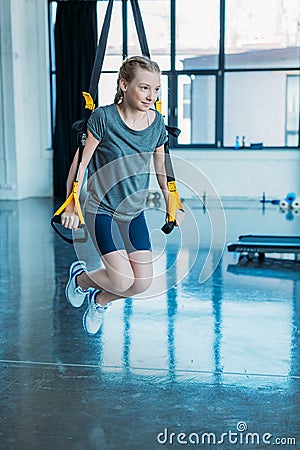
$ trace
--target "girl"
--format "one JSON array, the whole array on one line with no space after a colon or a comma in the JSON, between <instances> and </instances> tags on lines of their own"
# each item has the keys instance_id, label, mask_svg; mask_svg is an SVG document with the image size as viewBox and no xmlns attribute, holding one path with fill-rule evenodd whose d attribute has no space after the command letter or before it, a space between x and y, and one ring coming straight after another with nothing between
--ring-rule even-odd
<instances>
[{"instance_id":1,"label":"girl","mask_svg":"<svg viewBox=\"0 0 300 450\"><path fill-rule=\"evenodd\" d=\"M88 272L84 261L76 261L71 265L66 291L67 300L73 307L80 307L88 296L88 306L83 317L83 325L86 332L92 336L100 330L104 314L111 302L121 298L131 297L148 289L152 280L152 266L151 245L144 212L146 198L149 185L150 159L154 154L154 165L158 181L167 206L168 194L164 160L164 144L167 138L163 118L153 107L160 89L160 70L157 64L147 57L135 56L126 59L120 68L115 99L113 104L98 108L91 114L87 127L87 138L80 167L79 186L80 190L86 168L88 168L88 199L85 210L85 217L90 234L103 262L104 268ZM62 215L62 225L67 228L76 229L80 223L74 204L70 204ZM78 151L75 156L69 172L67 194L70 193L77 166ZM177 211L176 218L178 226L184 217L182 211Z\"/></svg>"}]
</instances>

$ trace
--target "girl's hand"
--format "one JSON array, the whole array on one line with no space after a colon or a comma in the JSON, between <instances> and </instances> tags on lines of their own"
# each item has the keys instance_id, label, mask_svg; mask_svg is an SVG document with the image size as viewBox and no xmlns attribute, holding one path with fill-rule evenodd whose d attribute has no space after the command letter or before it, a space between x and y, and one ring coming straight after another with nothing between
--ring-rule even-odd
<instances>
[{"instance_id":1,"label":"girl's hand","mask_svg":"<svg viewBox=\"0 0 300 450\"><path fill-rule=\"evenodd\" d=\"M180 226L184 219L185 215L184 211L177 209L176 211L175 218L176 222L176 226Z\"/></svg>"},{"instance_id":2,"label":"girl's hand","mask_svg":"<svg viewBox=\"0 0 300 450\"><path fill-rule=\"evenodd\" d=\"M61 223L65 228L72 229L78 229L80 222L79 218L76 212L72 211L65 211L61 216Z\"/></svg>"}]
</instances>

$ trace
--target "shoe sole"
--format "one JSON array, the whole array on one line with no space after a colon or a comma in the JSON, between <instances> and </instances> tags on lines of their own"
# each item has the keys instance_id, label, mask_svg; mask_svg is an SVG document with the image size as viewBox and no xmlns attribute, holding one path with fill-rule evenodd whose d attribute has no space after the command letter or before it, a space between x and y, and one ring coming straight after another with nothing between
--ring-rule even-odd
<instances>
[{"instance_id":1,"label":"shoe sole","mask_svg":"<svg viewBox=\"0 0 300 450\"><path fill-rule=\"evenodd\" d=\"M79 262L75 262L70 266L69 273L69 279L65 289L65 296L67 301L72 307L76 308L80 308L84 303L86 296L85 297L80 305L75 305L71 302L69 298L68 291L72 282L72 273L74 269L75 266L77 265L81 267L82 267L80 263Z\"/></svg>"}]
</instances>

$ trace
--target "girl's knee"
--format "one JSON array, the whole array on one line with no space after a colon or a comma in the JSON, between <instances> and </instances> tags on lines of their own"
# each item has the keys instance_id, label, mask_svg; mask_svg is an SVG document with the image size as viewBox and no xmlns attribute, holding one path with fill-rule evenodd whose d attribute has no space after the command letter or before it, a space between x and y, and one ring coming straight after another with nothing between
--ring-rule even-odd
<instances>
[{"instance_id":1,"label":"girl's knee","mask_svg":"<svg viewBox=\"0 0 300 450\"><path fill-rule=\"evenodd\" d=\"M134 293L133 295L139 294L145 292L150 286L152 282L152 278L145 278L143 279L135 279L134 283L132 287Z\"/></svg>"},{"instance_id":2,"label":"girl's knee","mask_svg":"<svg viewBox=\"0 0 300 450\"><path fill-rule=\"evenodd\" d=\"M120 275L116 277L112 280L112 284L113 290L116 294L121 294L125 292L131 288L134 284L134 278L133 274L129 274L125 275L124 274L120 274Z\"/></svg>"}]
</instances>

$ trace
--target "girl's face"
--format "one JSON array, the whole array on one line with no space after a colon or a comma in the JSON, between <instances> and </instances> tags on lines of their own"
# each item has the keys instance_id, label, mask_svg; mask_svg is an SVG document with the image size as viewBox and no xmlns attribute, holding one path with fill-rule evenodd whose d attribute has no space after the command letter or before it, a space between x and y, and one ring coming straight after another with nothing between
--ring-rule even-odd
<instances>
[{"instance_id":1,"label":"girl's face","mask_svg":"<svg viewBox=\"0 0 300 450\"><path fill-rule=\"evenodd\" d=\"M123 92L124 96L124 101L132 108L141 111L145 111L153 105L157 99L160 88L160 74L156 72L153 73L142 69L138 69L135 77L130 83L123 79L120 80L120 86Z\"/></svg>"}]
</instances>

